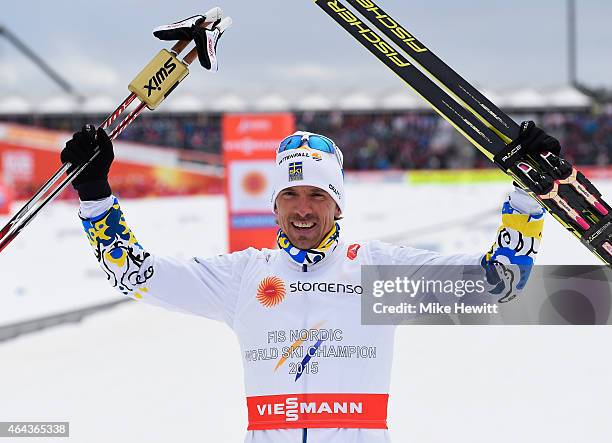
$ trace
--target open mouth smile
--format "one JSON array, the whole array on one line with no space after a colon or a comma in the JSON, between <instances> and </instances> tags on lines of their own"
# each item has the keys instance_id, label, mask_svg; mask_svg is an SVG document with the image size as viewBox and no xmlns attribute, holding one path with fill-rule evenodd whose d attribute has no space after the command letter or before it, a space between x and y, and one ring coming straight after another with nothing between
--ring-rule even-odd
<instances>
[{"instance_id":1,"label":"open mouth smile","mask_svg":"<svg viewBox=\"0 0 612 443\"><path fill-rule=\"evenodd\" d=\"M310 221L291 221L291 226L295 229L299 231L307 231L315 227L317 223Z\"/></svg>"}]
</instances>

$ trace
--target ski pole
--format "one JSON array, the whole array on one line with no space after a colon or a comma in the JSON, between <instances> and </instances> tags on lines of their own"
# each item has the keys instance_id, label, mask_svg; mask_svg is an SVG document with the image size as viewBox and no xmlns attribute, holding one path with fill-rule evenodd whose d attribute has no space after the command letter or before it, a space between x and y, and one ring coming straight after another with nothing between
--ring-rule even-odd
<instances>
[{"instance_id":1,"label":"ski pole","mask_svg":"<svg viewBox=\"0 0 612 443\"><path fill-rule=\"evenodd\" d=\"M181 61L176 58L188 45L191 40L178 40L169 51L163 49L145 67L130 84L129 88L132 92L123 101L102 123L100 127L107 130L137 97L141 101L111 132L109 137L112 141L121 134L138 116L147 107L153 111L188 74L188 66L197 58L197 50L194 46ZM53 176L45 183L39 189L35 194L6 224L0 231L0 252L10 244L17 236L45 206L51 202L91 163L99 153L97 149L90 159L85 163L72 171L60 182L56 184L61 177L65 173L73 166L69 163L63 164ZM151 98L147 86L142 87L138 82L145 78L153 78L157 80L162 77L157 75L169 61L176 64L173 78L165 73L157 88L156 94ZM214 23L213 21L205 21L198 26L207 27Z\"/></svg>"}]
</instances>

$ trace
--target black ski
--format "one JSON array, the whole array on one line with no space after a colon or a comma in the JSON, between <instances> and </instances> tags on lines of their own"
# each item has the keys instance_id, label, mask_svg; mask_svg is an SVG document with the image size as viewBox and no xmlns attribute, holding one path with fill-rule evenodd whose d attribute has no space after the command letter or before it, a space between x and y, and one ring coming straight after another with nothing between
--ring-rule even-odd
<instances>
[{"instance_id":1,"label":"black ski","mask_svg":"<svg viewBox=\"0 0 612 443\"><path fill-rule=\"evenodd\" d=\"M519 125L515 122L456 72L446 64L374 2L369 0L347 0L347 2L366 18L385 35L428 73L459 100L464 101L464 106L474 113L483 116L483 120L495 130L508 143L519 136Z\"/></svg>"},{"instance_id":2,"label":"black ski","mask_svg":"<svg viewBox=\"0 0 612 443\"><path fill-rule=\"evenodd\" d=\"M410 33L371 0L346 0L367 18L445 89L448 93L396 51L394 47L377 34L364 20L336 0L314 0L322 9L366 48L412 88L463 135L492 161L529 191L569 231L583 242L592 252L610 266L612 262L612 208L601 198L601 194L584 175L563 159L549 152L534 157L524 153L520 144L513 143L520 131L520 126L434 54Z\"/></svg>"}]
</instances>

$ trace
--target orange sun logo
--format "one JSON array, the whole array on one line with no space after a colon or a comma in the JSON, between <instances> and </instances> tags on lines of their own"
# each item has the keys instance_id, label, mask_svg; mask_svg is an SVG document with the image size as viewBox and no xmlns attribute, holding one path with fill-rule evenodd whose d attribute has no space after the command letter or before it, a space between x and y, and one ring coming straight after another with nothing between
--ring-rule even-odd
<instances>
[{"instance_id":1,"label":"orange sun logo","mask_svg":"<svg viewBox=\"0 0 612 443\"><path fill-rule=\"evenodd\" d=\"M251 171L244 176L242 180L242 187L244 191L248 194L252 196L257 196L264 192L266 188L267 184L266 178L261 172L257 171Z\"/></svg>"},{"instance_id":2,"label":"orange sun logo","mask_svg":"<svg viewBox=\"0 0 612 443\"><path fill-rule=\"evenodd\" d=\"M257 295L257 300L265 306L268 307L273 307L280 303L284 298L286 292L284 282L280 278L271 276L263 279L258 286Z\"/></svg>"}]
</instances>

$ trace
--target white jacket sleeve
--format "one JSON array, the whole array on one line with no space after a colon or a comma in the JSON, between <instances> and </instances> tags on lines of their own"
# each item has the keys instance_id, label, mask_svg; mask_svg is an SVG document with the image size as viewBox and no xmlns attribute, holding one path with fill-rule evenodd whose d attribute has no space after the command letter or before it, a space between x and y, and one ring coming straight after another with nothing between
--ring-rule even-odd
<instances>
[{"instance_id":1,"label":"white jacket sleeve","mask_svg":"<svg viewBox=\"0 0 612 443\"><path fill-rule=\"evenodd\" d=\"M406 265L421 266L425 265L440 266L455 265L459 266L472 265L480 265L484 254L463 254L443 255L439 253L431 251L418 249L410 247L394 245L378 241L370 241L370 247L372 258L374 264L395 265Z\"/></svg>"},{"instance_id":2,"label":"white jacket sleeve","mask_svg":"<svg viewBox=\"0 0 612 443\"><path fill-rule=\"evenodd\" d=\"M96 258L113 287L126 296L170 309L202 316L232 324L242 272L254 249L247 250L206 259L194 258L190 260L180 260L152 255L139 243L126 222L117 199L112 196L102 201L81 203L80 217Z\"/></svg>"}]
</instances>

